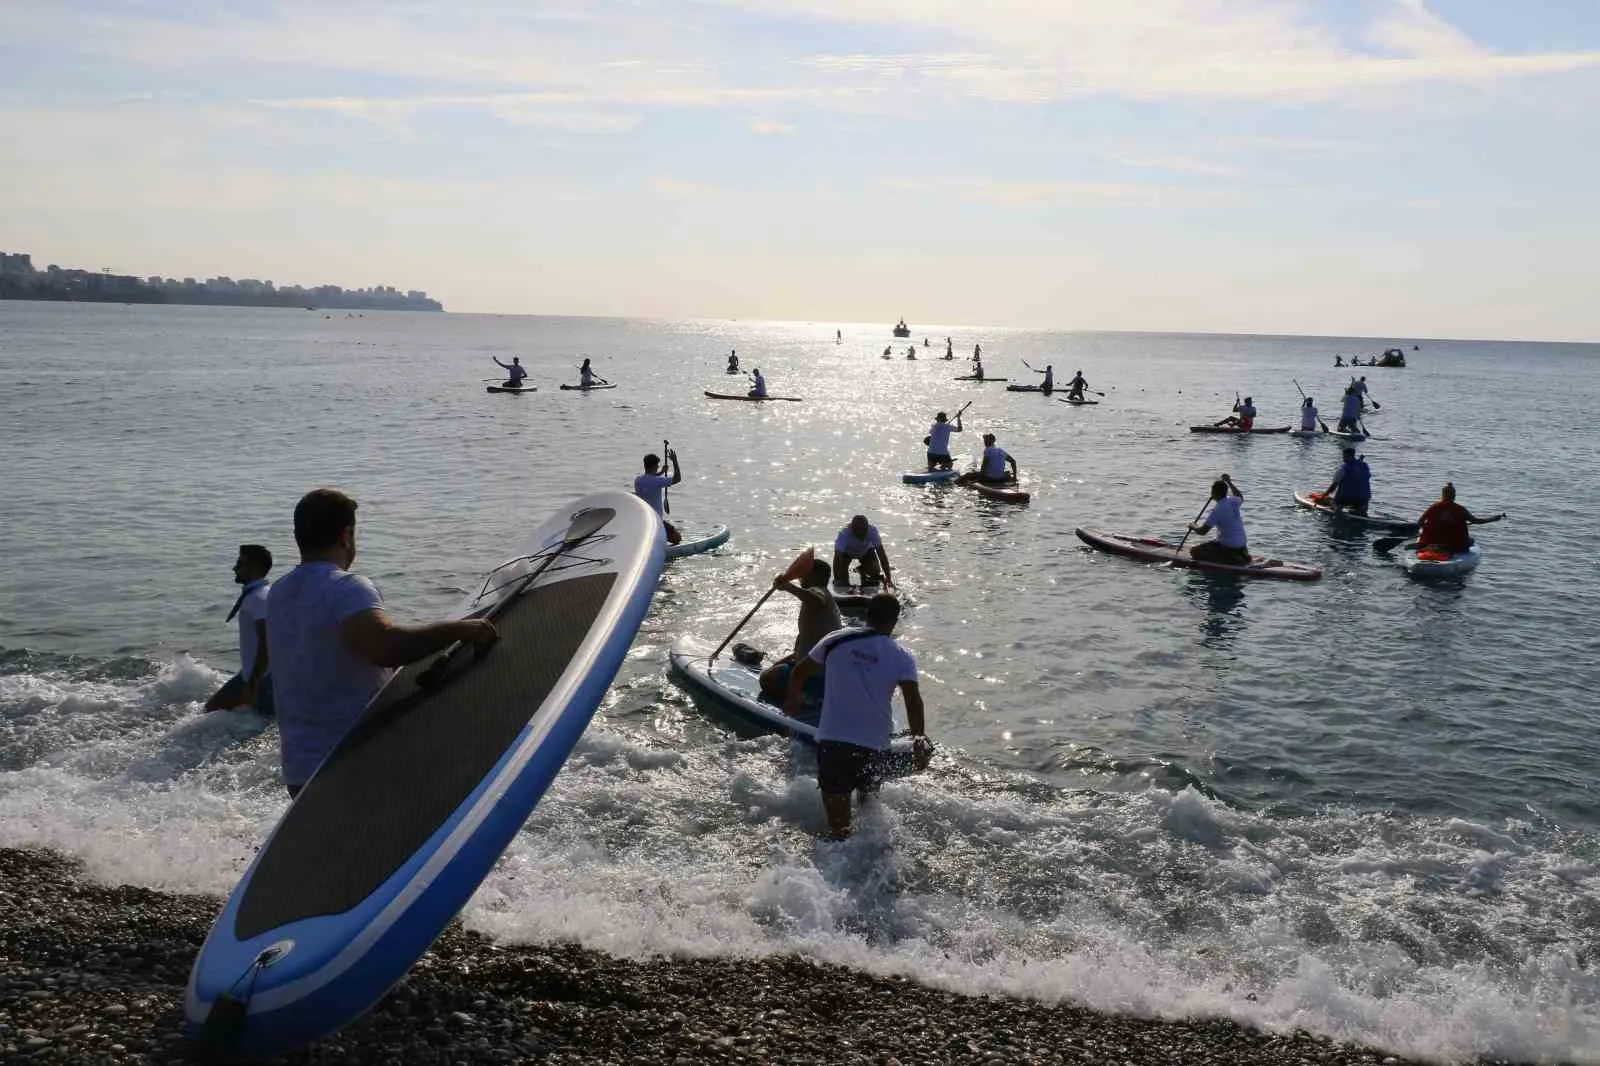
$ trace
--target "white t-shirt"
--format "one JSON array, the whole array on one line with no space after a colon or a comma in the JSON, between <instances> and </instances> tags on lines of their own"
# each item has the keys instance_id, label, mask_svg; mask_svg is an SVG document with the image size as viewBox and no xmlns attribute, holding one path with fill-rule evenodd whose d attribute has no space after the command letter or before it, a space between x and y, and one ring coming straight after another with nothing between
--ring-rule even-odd
<instances>
[{"instance_id":1,"label":"white t-shirt","mask_svg":"<svg viewBox=\"0 0 1600 1066\"><path fill-rule=\"evenodd\" d=\"M1216 530L1216 542L1226 548L1247 548L1247 541L1241 511L1241 499L1231 494L1213 505L1205 522Z\"/></svg>"},{"instance_id":2,"label":"white t-shirt","mask_svg":"<svg viewBox=\"0 0 1600 1066\"><path fill-rule=\"evenodd\" d=\"M1011 457L998 445L985 448L981 464L981 473L984 478L994 480L1008 476L1007 460Z\"/></svg>"},{"instance_id":3,"label":"white t-shirt","mask_svg":"<svg viewBox=\"0 0 1600 1066\"><path fill-rule=\"evenodd\" d=\"M868 555L871 551L882 547L881 536L875 526L869 525L865 538L857 538L849 526L842 528L837 535L834 545L835 551L853 558L860 558Z\"/></svg>"},{"instance_id":4,"label":"white t-shirt","mask_svg":"<svg viewBox=\"0 0 1600 1066\"><path fill-rule=\"evenodd\" d=\"M363 611L381 607L382 597L368 579L342 570L328 562L302 563L272 586L268 599L268 633L278 717L284 784L291 786L303 784L361 715L366 706L389 679L391 670L368 663L344 639L339 628L345 620Z\"/></svg>"},{"instance_id":5,"label":"white t-shirt","mask_svg":"<svg viewBox=\"0 0 1600 1066\"><path fill-rule=\"evenodd\" d=\"M1318 428L1319 420L1319 415L1317 409L1313 406L1302 406L1302 430L1314 430Z\"/></svg>"},{"instance_id":6,"label":"white t-shirt","mask_svg":"<svg viewBox=\"0 0 1600 1066\"><path fill-rule=\"evenodd\" d=\"M813 661L826 664L826 685L817 736L819 740L844 742L879 751L888 748L893 727L892 696L899 683L918 681L916 658L890 637L878 633L868 637L850 637L864 631L847 627L828 634L808 654ZM843 638L850 638L835 651L828 650Z\"/></svg>"},{"instance_id":7,"label":"white t-shirt","mask_svg":"<svg viewBox=\"0 0 1600 1066\"><path fill-rule=\"evenodd\" d=\"M948 421L940 423L936 421L930 429L929 436L928 453L936 455L949 455L949 449L950 435L954 432L961 432L954 424Z\"/></svg>"},{"instance_id":8,"label":"white t-shirt","mask_svg":"<svg viewBox=\"0 0 1600 1066\"><path fill-rule=\"evenodd\" d=\"M655 475L644 473L636 476L634 483L634 494L652 506L658 515L664 515L663 496L663 489L673 484L673 477L661 474Z\"/></svg>"},{"instance_id":9,"label":"white t-shirt","mask_svg":"<svg viewBox=\"0 0 1600 1066\"><path fill-rule=\"evenodd\" d=\"M267 621L268 582L263 579L246 586L238 609L239 641L241 664L240 675L247 680L251 677L259 650L258 643L257 623Z\"/></svg>"}]
</instances>

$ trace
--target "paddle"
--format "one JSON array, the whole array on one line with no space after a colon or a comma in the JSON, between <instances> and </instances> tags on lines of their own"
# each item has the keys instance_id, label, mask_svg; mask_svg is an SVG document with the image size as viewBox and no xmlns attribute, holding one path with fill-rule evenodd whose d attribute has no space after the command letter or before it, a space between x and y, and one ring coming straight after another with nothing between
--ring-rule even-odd
<instances>
[{"instance_id":1,"label":"paddle","mask_svg":"<svg viewBox=\"0 0 1600 1066\"><path fill-rule=\"evenodd\" d=\"M538 577L566 552L599 532L616 514L612 509L602 507L586 510L571 523L561 541L537 567L480 617L491 622L524 593ZM431 688L442 681L451 664L466 645L458 640L415 679L418 688ZM488 652L487 645L479 653L479 658Z\"/></svg>"},{"instance_id":2,"label":"paddle","mask_svg":"<svg viewBox=\"0 0 1600 1066\"><path fill-rule=\"evenodd\" d=\"M1185 544L1195 522L1197 522L1205 512L1206 509L1212 502L1210 495L1190 523L1186 525L1185 532L1178 545L1175 551L1175 555L1181 555ZM1175 565L1169 561L1168 566Z\"/></svg>"},{"instance_id":3,"label":"paddle","mask_svg":"<svg viewBox=\"0 0 1600 1066\"><path fill-rule=\"evenodd\" d=\"M1381 404L1375 398L1371 396L1370 392L1363 392L1364 401L1370 401L1374 410L1381 410ZM1356 378L1352 375L1351 382L1353 387L1356 383Z\"/></svg>"},{"instance_id":4,"label":"paddle","mask_svg":"<svg viewBox=\"0 0 1600 1066\"><path fill-rule=\"evenodd\" d=\"M669 494L669 488L663 485L663 507L665 514L670 515L671 513ZM663 471L665 468L665 464L670 460L670 450L668 441L664 438L662 451L663 463Z\"/></svg>"},{"instance_id":5,"label":"paddle","mask_svg":"<svg viewBox=\"0 0 1600 1066\"><path fill-rule=\"evenodd\" d=\"M771 587L764 592L756 604L739 622L708 658L708 662L714 660L726 647L773 593L777 591L776 587ZM801 552L784 572L782 576L782 581L794 581L809 571L815 561L815 548L808 548Z\"/></svg>"},{"instance_id":6,"label":"paddle","mask_svg":"<svg viewBox=\"0 0 1600 1066\"><path fill-rule=\"evenodd\" d=\"M1376 539L1372 543L1372 550L1376 553L1387 554L1403 543L1411 539L1410 535L1404 536L1385 537Z\"/></svg>"},{"instance_id":7,"label":"paddle","mask_svg":"<svg viewBox=\"0 0 1600 1066\"><path fill-rule=\"evenodd\" d=\"M1298 383L1297 379L1292 379L1303 400L1307 398L1302 387ZM1319 416L1317 421L1324 433L1330 432L1325 422Z\"/></svg>"}]
</instances>

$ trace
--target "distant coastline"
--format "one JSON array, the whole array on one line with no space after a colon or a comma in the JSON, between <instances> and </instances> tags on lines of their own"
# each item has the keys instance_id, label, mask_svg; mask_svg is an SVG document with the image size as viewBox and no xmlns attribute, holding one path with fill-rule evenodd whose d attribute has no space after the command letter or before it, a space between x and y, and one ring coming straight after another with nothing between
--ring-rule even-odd
<instances>
[{"instance_id":1,"label":"distant coastline","mask_svg":"<svg viewBox=\"0 0 1600 1066\"><path fill-rule=\"evenodd\" d=\"M202 280L136 276L61 267L52 264L42 271L33 269L30 254L0 252L0 299L48 301L306 308L310 309L444 311L443 305L420 290L402 291L388 285L364 289L345 289L337 285L301 286L277 286L271 281L217 277Z\"/></svg>"}]
</instances>

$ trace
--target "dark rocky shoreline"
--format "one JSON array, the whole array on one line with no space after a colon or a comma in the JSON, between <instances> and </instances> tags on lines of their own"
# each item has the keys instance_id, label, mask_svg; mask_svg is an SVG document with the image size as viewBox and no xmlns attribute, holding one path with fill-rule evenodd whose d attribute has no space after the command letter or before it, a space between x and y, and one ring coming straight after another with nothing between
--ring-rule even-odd
<instances>
[{"instance_id":1,"label":"dark rocky shoreline","mask_svg":"<svg viewBox=\"0 0 1600 1066\"><path fill-rule=\"evenodd\" d=\"M1004 1064L1155 1064L1397 1066L1409 1060L1304 1034L1270 1035L1218 1020L1155 1021L1020 1000L964 996L789 957L753 960L660 958L641 962L620 960L568 944L505 948L453 926L400 984L363 1019L285 1061L301 1063L593 1063ZM95 885L80 879L74 862L52 854L0 849L0 1062L165 1063L187 1056L180 1032L182 995L189 968L220 905L217 899Z\"/></svg>"}]
</instances>

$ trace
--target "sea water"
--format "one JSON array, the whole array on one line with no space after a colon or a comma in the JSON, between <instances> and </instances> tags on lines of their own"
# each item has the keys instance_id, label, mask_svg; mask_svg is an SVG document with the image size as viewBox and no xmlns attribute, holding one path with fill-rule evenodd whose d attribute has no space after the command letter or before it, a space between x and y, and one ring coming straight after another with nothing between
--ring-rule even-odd
<instances>
[{"instance_id":1,"label":"sea water","mask_svg":"<svg viewBox=\"0 0 1600 1066\"><path fill-rule=\"evenodd\" d=\"M1487 1055L1600 1062L1600 799L1594 787L1597 569L1588 537L1600 516L1588 415L1600 406L1594 347L1406 340L1409 369L1360 369L1382 409L1369 420L1376 507L1415 516L1454 478L1466 507L1511 519L1478 530L1484 565L1466 580L1418 584L1370 549L1372 536L1294 507L1293 490L1325 488L1339 456L1333 441L1195 436L1186 427L1226 416L1237 392L1254 396L1264 426L1294 421L1302 385L1331 417L1352 371L1333 369L1333 355L1374 354L1397 340L1052 333L947 325L914 326L915 362L881 324L614 320L0 303L0 846L48 846L82 859L94 878L224 894L283 808L275 727L252 713L202 714L201 703L237 667L230 568L238 543L261 542L292 567L291 507L307 488L336 484L360 500L357 569L375 580L399 620L437 618L546 517L587 491L629 485L643 455L670 439L687 472L671 503L685 529L728 523L735 537L718 553L672 562L618 682L549 794L465 912L468 925L509 943L564 938L617 954L802 955L936 985L1167 1016L1209 1013L1445 1059ZM738 738L701 713L668 674L667 650L679 634L719 640L804 545L822 545L857 511L879 525L909 604L899 635L918 657L938 759L929 774L889 786L850 842L823 843L816 790L778 738ZM1079 525L1177 539L1224 471L1242 487L1252 548L1325 570L1318 584L1222 581L1090 552L1072 534ZM955 486L905 486L933 414L971 401L956 451L969 458L988 430L1019 460L1031 505L994 504ZM977 342L988 372L1028 384L1049 363L1059 383L1081 369L1105 399L1092 408L955 380ZM740 404L701 395L748 387L723 371L730 349L796 403ZM741 637L776 651L792 639L793 606L774 600ZM522 357L538 394L486 395L511 355ZM616 391L558 392L585 355Z\"/></svg>"}]
</instances>

